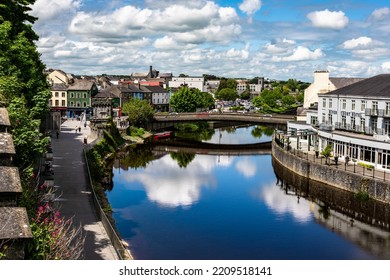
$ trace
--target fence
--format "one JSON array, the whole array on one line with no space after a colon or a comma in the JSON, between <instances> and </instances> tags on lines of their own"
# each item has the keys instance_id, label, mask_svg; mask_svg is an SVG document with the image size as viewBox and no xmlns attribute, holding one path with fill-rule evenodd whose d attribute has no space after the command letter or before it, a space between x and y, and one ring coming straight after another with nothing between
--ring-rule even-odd
<instances>
[{"instance_id":1,"label":"fence","mask_svg":"<svg viewBox=\"0 0 390 280\"><path fill-rule=\"evenodd\" d=\"M93 183L90 171L86 154L86 150L85 149L83 150L84 156L84 161L85 159L90 184L93 195L93 201L99 217L111 241L113 246L117 252L118 256L121 260L126 260L133 259L133 258L129 250L124 247L123 242L119 237L116 232L107 216L103 210L98 200L97 196L93 187Z\"/></svg>"},{"instance_id":2,"label":"fence","mask_svg":"<svg viewBox=\"0 0 390 280\"><path fill-rule=\"evenodd\" d=\"M325 158L323 155L317 154L314 151L310 152L298 149L292 148L291 145L287 145L282 142L277 138L274 138L276 144L280 147L294 155L307 161L312 162L317 164L326 165L330 168L342 169L343 171L359 174L363 176L377 179L385 181L390 181L390 174L385 170L380 170L359 165L358 162L353 160L348 162L343 161L339 162L338 158L333 157Z\"/></svg>"}]
</instances>

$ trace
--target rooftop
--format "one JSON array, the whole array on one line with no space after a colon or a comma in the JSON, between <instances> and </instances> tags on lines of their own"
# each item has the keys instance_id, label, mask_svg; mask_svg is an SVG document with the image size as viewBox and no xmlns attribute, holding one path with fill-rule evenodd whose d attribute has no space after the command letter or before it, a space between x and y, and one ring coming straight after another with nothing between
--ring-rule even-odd
<instances>
[{"instance_id":1,"label":"rooftop","mask_svg":"<svg viewBox=\"0 0 390 280\"><path fill-rule=\"evenodd\" d=\"M94 83L95 82L84 79L77 79L79 80L75 80L75 82L69 86L69 90L91 90L92 87Z\"/></svg>"},{"instance_id":2,"label":"rooftop","mask_svg":"<svg viewBox=\"0 0 390 280\"><path fill-rule=\"evenodd\" d=\"M360 81L364 80L364 78L341 78L329 77L330 80L337 89L347 86Z\"/></svg>"},{"instance_id":3,"label":"rooftop","mask_svg":"<svg viewBox=\"0 0 390 280\"><path fill-rule=\"evenodd\" d=\"M348 96L369 97L373 98L382 97L390 97L390 74L382 74L370 78L364 79L355 83L349 85L330 92L323 94L318 95L331 95Z\"/></svg>"}]
</instances>

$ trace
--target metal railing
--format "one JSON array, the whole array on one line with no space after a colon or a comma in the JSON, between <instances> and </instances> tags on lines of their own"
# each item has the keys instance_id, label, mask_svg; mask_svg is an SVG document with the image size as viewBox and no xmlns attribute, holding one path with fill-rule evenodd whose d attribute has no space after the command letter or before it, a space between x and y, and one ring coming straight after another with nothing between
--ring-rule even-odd
<instances>
[{"instance_id":1,"label":"metal railing","mask_svg":"<svg viewBox=\"0 0 390 280\"><path fill-rule=\"evenodd\" d=\"M390 170L380 170L376 169L373 163L371 168L362 164L361 166L356 159L349 160L347 163L345 160L341 160L337 157L333 156L326 158L322 155L317 152L309 152L294 148L290 145L287 145L278 139L274 137L274 141L279 147L300 158L314 163L322 165L326 165L330 168L341 169L348 172L359 174L363 176L377 179L385 181L390 181Z\"/></svg>"}]
</instances>

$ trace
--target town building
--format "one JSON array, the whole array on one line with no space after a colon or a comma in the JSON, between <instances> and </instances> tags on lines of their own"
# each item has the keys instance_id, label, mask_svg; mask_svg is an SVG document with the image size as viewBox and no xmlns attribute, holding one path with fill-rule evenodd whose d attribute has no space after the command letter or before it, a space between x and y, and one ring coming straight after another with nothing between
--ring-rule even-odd
<instances>
[{"instance_id":1,"label":"town building","mask_svg":"<svg viewBox=\"0 0 390 280\"><path fill-rule=\"evenodd\" d=\"M317 106L313 106L309 108L305 122L289 122L288 128L290 136L295 137L299 137L301 141L308 141L309 148L323 150L329 143L332 147L333 155L338 155L340 159L348 158L357 162L363 162L371 164L378 169L390 169L390 74L383 74L362 80L335 90L318 94L318 101Z\"/></svg>"},{"instance_id":2,"label":"town building","mask_svg":"<svg viewBox=\"0 0 390 280\"><path fill-rule=\"evenodd\" d=\"M163 112L168 112L169 110L169 106L170 96L171 96L170 92L160 86L145 86L145 87L152 95L152 105L156 111Z\"/></svg>"},{"instance_id":3,"label":"town building","mask_svg":"<svg viewBox=\"0 0 390 280\"><path fill-rule=\"evenodd\" d=\"M188 77L173 77L171 82L170 80L169 83L169 87L174 91L178 90L181 87L186 86L189 88L194 88L198 89L203 92L207 91L207 87L205 87L205 81L204 77L200 77L190 76Z\"/></svg>"},{"instance_id":4,"label":"town building","mask_svg":"<svg viewBox=\"0 0 390 280\"><path fill-rule=\"evenodd\" d=\"M73 84L69 85L68 89L67 108L67 113L68 117L72 118L76 117L80 117L82 113L87 114L91 114L91 98L97 94L98 90L97 85L92 81L84 79L76 79Z\"/></svg>"}]
</instances>

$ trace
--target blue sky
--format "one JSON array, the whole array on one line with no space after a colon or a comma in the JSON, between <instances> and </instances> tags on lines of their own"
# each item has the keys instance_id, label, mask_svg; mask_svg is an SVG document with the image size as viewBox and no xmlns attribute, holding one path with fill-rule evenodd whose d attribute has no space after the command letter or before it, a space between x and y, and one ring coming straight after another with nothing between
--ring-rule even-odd
<instances>
[{"instance_id":1,"label":"blue sky","mask_svg":"<svg viewBox=\"0 0 390 280\"><path fill-rule=\"evenodd\" d=\"M206 1L202 0L159 0L37 0L31 13L39 18L33 27L40 37L37 46L47 67L77 74L128 74L147 71L150 65L162 72L171 72L175 75L182 73L193 75L211 74L228 77L250 77L261 76L272 79L295 79L312 82L314 70L329 70L332 77L368 77L390 71L390 1L315 1L301 0L293 1L241 0L237 1L223 0Z\"/></svg>"}]
</instances>

